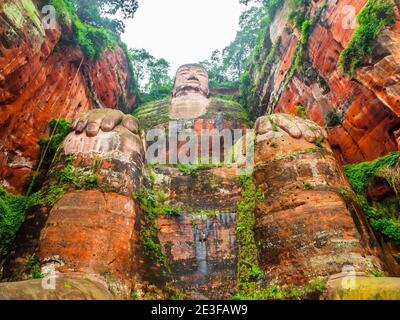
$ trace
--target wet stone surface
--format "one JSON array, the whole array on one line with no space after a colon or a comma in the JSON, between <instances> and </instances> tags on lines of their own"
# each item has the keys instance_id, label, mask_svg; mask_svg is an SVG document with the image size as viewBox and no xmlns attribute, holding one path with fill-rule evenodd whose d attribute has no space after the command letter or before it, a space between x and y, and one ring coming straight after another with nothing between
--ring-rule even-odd
<instances>
[{"instance_id":1,"label":"wet stone surface","mask_svg":"<svg viewBox=\"0 0 400 320\"><path fill-rule=\"evenodd\" d=\"M181 288L193 298L202 299L215 299L228 298L235 289L235 285L237 265L237 250L235 230L236 224L236 213L227 213L212 215L194 215L186 213L182 217L174 218L158 218L158 225L160 230L159 238L170 261L171 273L176 286Z\"/></svg>"}]
</instances>

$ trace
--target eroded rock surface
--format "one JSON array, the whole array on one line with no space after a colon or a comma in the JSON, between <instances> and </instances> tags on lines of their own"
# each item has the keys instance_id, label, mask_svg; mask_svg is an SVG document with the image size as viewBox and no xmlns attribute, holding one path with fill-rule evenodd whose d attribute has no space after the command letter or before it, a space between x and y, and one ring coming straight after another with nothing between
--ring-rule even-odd
<instances>
[{"instance_id":1,"label":"eroded rock surface","mask_svg":"<svg viewBox=\"0 0 400 320\"><path fill-rule=\"evenodd\" d=\"M0 5L0 136L0 185L15 193L24 192L37 165L40 152L38 140L50 136L48 122L54 118L72 119L76 114L97 107L120 109L129 112L136 99L130 92L131 80L126 57L120 47L113 51L106 51L99 61L87 61L80 49L61 40L61 32L65 32L57 22L56 29L44 29L41 22L42 17L38 9L39 1L25 0L4 0Z\"/></svg>"},{"instance_id":2,"label":"eroded rock surface","mask_svg":"<svg viewBox=\"0 0 400 320\"><path fill-rule=\"evenodd\" d=\"M256 125L255 168L255 176L256 184L265 195L265 200L259 204L256 213L257 221L255 230L258 239L261 265L270 281L282 284L287 283L298 284L305 283L314 278L339 273L345 265L352 265L357 271L380 270L385 268L382 262L375 256L376 252L369 247L369 235L364 233L358 225L362 225L350 211L341 193L350 187L326 140L326 132L315 123L285 114L277 114L259 118Z\"/></svg>"},{"instance_id":3,"label":"eroded rock surface","mask_svg":"<svg viewBox=\"0 0 400 320\"><path fill-rule=\"evenodd\" d=\"M57 273L70 274L76 273L94 275L102 279L116 296L127 298L133 289L141 280L139 269L143 268L139 240L141 212L131 195L139 189L143 175L144 151L137 129L137 120L131 116L124 116L121 112L113 110L102 110L106 120L94 138L90 133L92 121L81 122L87 114L79 115L74 122L75 129L65 140L62 149L57 156L44 185L51 192L53 186L60 184L65 193L54 207L36 212L37 216L45 214L49 216L42 221L42 228L39 238L32 242L31 253L36 255L40 262L42 270L46 270L51 264ZM8 264L8 269L18 269L18 263L22 269L25 256L17 256L21 252L26 253L26 249L21 251L16 250L13 258ZM88 114L98 115L99 111L95 110ZM111 127L106 125L108 120L113 122ZM33 223L29 219L25 224Z\"/></svg>"},{"instance_id":4,"label":"eroded rock surface","mask_svg":"<svg viewBox=\"0 0 400 320\"><path fill-rule=\"evenodd\" d=\"M301 37L300 32L287 21L288 11L287 0L277 13L266 36L259 60L255 61L250 69L249 77L254 95L248 103L253 119L266 113L286 113L296 115L299 104L305 107L307 117L322 126L327 124L329 141L337 159L342 163L355 163L378 158L398 149L397 141L393 133L398 130L400 125L399 112L398 68L399 62L399 24L398 3L394 4L397 22L393 26L382 31L373 46L372 55L366 59L353 77L343 75L338 65L340 53L349 43L355 29L355 16L366 4L368 0L347 0L343 1L329 1L324 9L324 1L310 1L308 7L312 24L311 34L303 50L304 55L300 61L301 70L294 70Z\"/></svg>"}]
</instances>

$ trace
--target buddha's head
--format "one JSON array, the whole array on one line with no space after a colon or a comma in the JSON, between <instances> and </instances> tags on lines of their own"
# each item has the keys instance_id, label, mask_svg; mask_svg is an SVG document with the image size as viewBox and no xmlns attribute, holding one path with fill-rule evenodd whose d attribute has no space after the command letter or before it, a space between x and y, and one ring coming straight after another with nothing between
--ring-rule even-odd
<instances>
[{"instance_id":1,"label":"buddha's head","mask_svg":"<svg viewBox=\"0 0 400 320\"><path fill-rule=\"evenodd\" d=\"M189 65L184 65L179 68L176 74L176 78L174 87L173 92L173 97L179 97L189 95L194 93L199 94L207 98L209 94L208 79L208 73L205 68L198 64L187 64Z\"/></svg>"}]
</instances>

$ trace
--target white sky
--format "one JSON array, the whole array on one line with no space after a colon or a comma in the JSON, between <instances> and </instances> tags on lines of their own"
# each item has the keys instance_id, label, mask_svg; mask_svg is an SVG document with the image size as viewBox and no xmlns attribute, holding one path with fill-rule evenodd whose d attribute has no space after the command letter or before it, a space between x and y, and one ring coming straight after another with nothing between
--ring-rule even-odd
<instances>
[{"instance_id":1,"label":"white sky","mask_svg":"<svg viewBox=\"0 0 400 320\"><path fill-rule=\"evenodd\" d=\"M240 4L238 0L140 0L138 9L133 20L126 20L126 31L122 38L131 48L144 48L157 58L164 58L171 63L171 74L175 74L178 67L187 63L195 63L209 58L213 50L222 49L234 39L238 26L239 17L245 6Z\"/></svg>"}]
</instances>

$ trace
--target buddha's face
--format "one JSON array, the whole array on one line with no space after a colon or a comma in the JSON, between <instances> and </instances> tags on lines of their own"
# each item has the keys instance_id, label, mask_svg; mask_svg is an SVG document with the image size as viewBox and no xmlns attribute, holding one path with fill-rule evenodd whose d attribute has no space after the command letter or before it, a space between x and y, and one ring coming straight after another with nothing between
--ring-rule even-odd
<instances>
[{"instance_id":1,"label":"buddha's face","mask_svg":"<svg viewBox=\"0 0 400 320\"><path fill-rule=\"evenodd\" d=\"M177 72L173 94L174 97L179 97L192 94L193 93L197 93L202 95L208 97L209 92L208 81L208 73L203 67L195 65L186 65L179 68Z\"/></svg>"}]
</instances>

